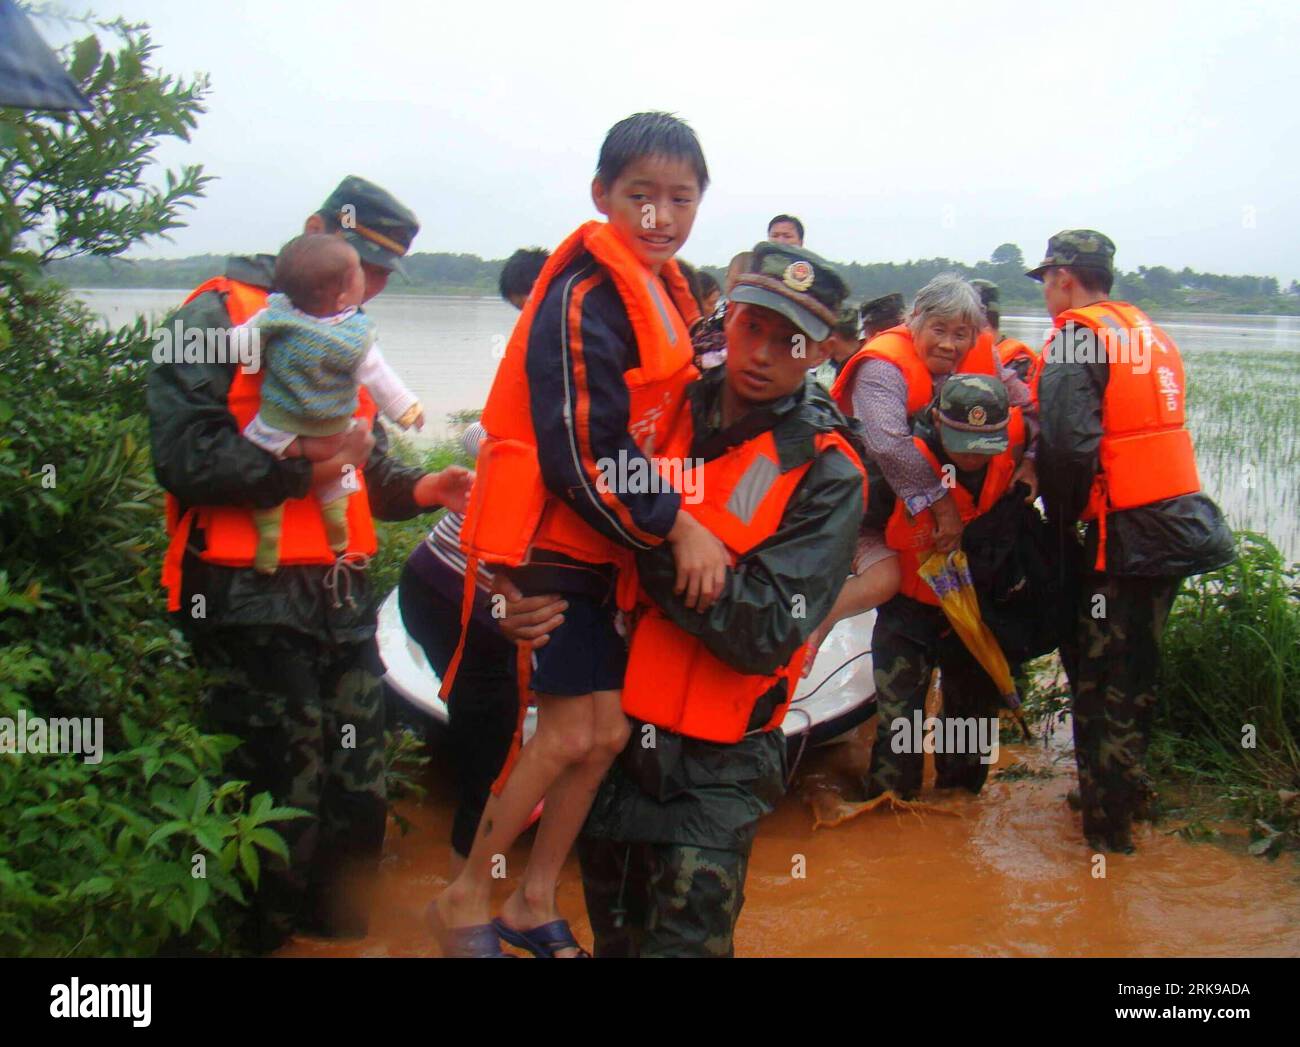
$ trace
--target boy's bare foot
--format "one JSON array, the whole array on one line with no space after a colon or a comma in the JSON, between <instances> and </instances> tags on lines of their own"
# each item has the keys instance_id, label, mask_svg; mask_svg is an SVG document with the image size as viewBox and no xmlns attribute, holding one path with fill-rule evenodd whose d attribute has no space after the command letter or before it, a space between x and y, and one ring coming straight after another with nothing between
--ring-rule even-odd
<instances>
[{"instance_id":1,"label":"boy's bare foot","mask_svg":"<svg viewBox=\"0 0 1300 1047\"><path fill-rule=\"evenodd\" d=\"M537 899L530 903L521 888L515 890L502 906L500 919L510 929L526 932L561 918L551 898L548 903L541 899ZM561 948L554 951L555 958L577 958L582 950L574 948Z\"/></svg>"}]
</instances>

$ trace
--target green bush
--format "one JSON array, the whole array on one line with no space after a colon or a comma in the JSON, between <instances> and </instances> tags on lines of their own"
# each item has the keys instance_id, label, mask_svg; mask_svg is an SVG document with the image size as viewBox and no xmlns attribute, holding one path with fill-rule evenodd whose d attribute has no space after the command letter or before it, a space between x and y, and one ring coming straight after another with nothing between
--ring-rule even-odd
<instances>
[{"instance_id":1,"label":"green bush","mask_svg":"<svg viewBox=\"0 0 1300 1047\"><path fill-rule=\"evenodd\" d=\"M142 27L101 24L66 55L95 111L71 115L0 110L0 133L9 147L0 156L0 559L0 717L89 717L103 720L103 762L86 763L79 754L0 753L0 914L0 955L148 955L168 944L204 950L229 949L265 857L283 858L285 843L266 824L294 815L222 776L221 759L239 740L202 734L194 725L203 682L164 616L157 580L164 541L160 493L151 475L142 407L148 344L141 322L113 333L100 329L87 310L32 271L36 259L81 253L111 254L178 224L177 213L205 182L197 168L167 174L167 190L133 189L160 136L185 137L200 109L203 82L179 83L151 68L152 47ZM100 35L121 45L113 52L102 50Z\"/></svg>"},{"instance_id":2,"label":"green bush","mask_svg":"<svg viewBox=\"0 0 1300 1047\"><path fill-rule=\"evenodd\" d=\"M1287 565L1278 551L1262 534L1239 533L1237 561L1219 571L1189 579L1173 606L1164 639L1153 765L1162 772L1210 786L1251 820L1260 835L1260 852L1274 853L1285 843L1300 843L1300 711L1300 565Z\"/></svg>"}]
</instances>

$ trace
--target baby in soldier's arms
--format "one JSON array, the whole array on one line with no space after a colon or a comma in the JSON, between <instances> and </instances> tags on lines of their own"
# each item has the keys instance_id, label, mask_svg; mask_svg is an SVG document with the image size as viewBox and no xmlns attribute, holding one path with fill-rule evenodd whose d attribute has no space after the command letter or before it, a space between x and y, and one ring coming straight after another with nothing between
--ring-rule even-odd
<instances>
[{"instance_id":1,"label":"baby in soldier's arms","mask_svg":"<svg viewBox=\"0 0 1300 1047\"><path fill-rule=\"evenodd\" d=\"M244 429L243 436L278 457L304 457L314 462L327 460L337 453L347 432L355 426L359 387L365 384L380 413L404 429L424 426L420 403L380 355L371 318L358 309L364 297L365 279L357 251L339 236L309 233L288 242L277 257L274 274L275 292L268 297L265 308L246 322L258 332L265 367L259 412ZM316 488L327 539L333 552L344 553L348 546L347 504L355 484L342 477ZM258 539L253 567L261 573L274 573L279 563L283 504L253 513Z\"/></svg>"}]
</instances>

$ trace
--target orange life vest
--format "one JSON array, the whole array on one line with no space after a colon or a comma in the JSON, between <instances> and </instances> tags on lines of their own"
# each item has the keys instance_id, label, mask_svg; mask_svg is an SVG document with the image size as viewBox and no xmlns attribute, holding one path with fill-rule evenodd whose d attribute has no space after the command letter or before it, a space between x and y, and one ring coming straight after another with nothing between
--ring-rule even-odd
<instances>
[{"instance_id":1,"label":"orange life vest","mask_svg":"<svg viewBox=\"0 0 1300 1047\"><path fill-rule=\"evenodd\" d=\"M885 543L900 554L900 593L923 603L938 606L939 600L930 587L917 573L922 561L931 551L935 526L933 511L928 508L913 518L908 512L902 499L898 498L885 530ZM948 489L954 499L964 525L987 512L1008 490L1025 443L1025 429L1021 409L1012 407L1008 425L1008 448L989 460L978 501L958 482ZM943 476L943 467L927 444L914 436L914 444L939 478Z\"/></svg>"},{"instance_id":2,"label":"orange life vest","mask_svg":"<svg viewBox=\"0 0 1300 1047\"><path fill-rule=\"evenodd\" d=\"M634 625L622 697L623 709L629 716L690 737L717 743L737 743L750 728L750 720L759 699L778 684L784 684L784 698L759 730L772 730L781 724L800 677L807 645L801 646L784 666L771 675L747 674L736 670L710 652L702 641L677 628L654 604L647 604ZM776 533L790 499L812 463L812 459L782 473L775 440L770 430L702 465L703 476L695 479L703 500L682 506L724 542L734 561ZM846 438L834 431L816 436L817 454L836 448L863 473L865 498L865 470Z\"/></svg>"},{"instance_id":3,"label":"orange life vest","mask_svg":"<svg viewBox=\"0 0 1300 1047\"><path fill-rule=\"evenodd\" d=\"M697 376L688 326L698 319L698 306L675 259L663 264L660 283L607 223L592 221L583 224L556 248L541 271L512 334L481 417L486 435L480 446L474 482L460 539L468 561L462 611L463 624L472 612L475 573L479 562L513 566L527 562L532 548L552 550L591 564L612 563L618 566L618 602L625 610L634 606L636 589L635 563L631 550L598 533L561 499L547 491L542 480L525 363L532 323L551 283L585 250L603 267L573 284L568 295L568 313L581 312L583 296L609 274L627 313L637 345L639 365L623 374L629 391L629 432L647 457L662 447L685 405L685 386ZM598 493L601 510L634 533L630 517L615 493ZM569 406L580 439L585 439L588 404L579 389ZM440 694L447 697L459 666L466 630L462 627L461 639L445 674ZM582 345L568 346L578 368L582 368Z\"/></svg>"},{"instance_id":4,"label":"orange life vest","mask_svg":"<svg viewBox=\"0 0 1300 1047\"><path fill-rule=\"evenodd\" d=\"M1094 568L1105 570L1106 517L1109 511L1135 508L1202 490L1191 437L1186 427L1186 383L1181 357L1175 343L1141 310L1126 302L1106 301L1061 313L1053 323L1058 330L1071 322L1091 328L1096 333L1098 349L1107 353L1110 369L1102 406L1102 433L1098 470L1082 519L1098 521L1098 552Z\"/></svg>"},{"instance_id":5,"label":"orange life vest","mask_svg":"<svg viewBox=\"0 0 1300 1047\"><path fill-rule=\"evenodd\" d=\"M508 344L482 416L486 436L479 450L475 481L462 534L462 548L479 560L507 565L524 564L532 546L562 552L588 563L625 563L626 549L590 528L577 513L543 488L524 362L534 317L552 281L585 249L611 277L628 314L637 344L640 366L624 373L630 396L629 431L647 456L660 449L684 404L684 388L698 373L693 365L688 327L699 315L689 288L675 261L665 263L661 275L671 297L666 299L661 285L606 223L589 221L556 248L540 274ZM599 271L573 285L569 309L581 309L581 296L604 277ZM602 506L615 520L624 518L626 512L611 491ZM579 431L589 405L580 401L571 405ZM570 346L570 351L581 361L581 346Z\"/></svg>"},{"instance_id":6,"label":"orange life vest","mask_svg":"<svg viewBox=\"0 0 1300 1047\"><path fill-rule=\"evenodd\" d=\"M934 393L933 377L916 350L910 328L904 323L876 336L846 362L832 387L831 394L843 413L851 416L853 411L852 396L856 371L867 359L884 359L899 368L907 383L906 415L911 418L932 401ZM992 333L984 330L953 373L979 373L997 376L1000 369L993 350Z\"/></svg>"},{"instance_id":7,"label":"orange life vest","mask_svg":"<svg viewBox=\"0 0 1300 1047\"><path fill-rule=\"evenodd\" d=\"M1037 398L1038 378L1042 368L1042 356L1021 341L1011 338L1005 338L996 345L996 353L1001 363L1009 368L1014 360L1023 359L1029 362L1024 381L1036 400Z\"/></svg>"},{"instance_id":8,"label":"orange life vest","mask_svg":"<svg viewBox=\"0 0 1300 1047\"><path fill-rule=\"evenodd\" d=\"M197 525L204 532L205 548L199 555L205 562L232 567L252 567L257 538L250 509L231 505L192 505L182 512L179 501L168 493L165 500L169 546L164 559L162 578L171 612L180 610L182 561L192 528ZM279 560L282 565L333 564L338 556L329 547L318 502L311 492L307 497L285 501ZM184 304L211 290L225 295L225 303L232 327L246 322L266 304L268 289L222 277L210 279L191 293ZM360 468L354 473L357 487L348 503L349 554L373 555L378 547L366 493L364 473ZM227 394L227 406L241 432L258 412L264 368L250 374L238 365ZM355 417L375 421L376 405L363 387Z\"/></svg>"}]
</instances>

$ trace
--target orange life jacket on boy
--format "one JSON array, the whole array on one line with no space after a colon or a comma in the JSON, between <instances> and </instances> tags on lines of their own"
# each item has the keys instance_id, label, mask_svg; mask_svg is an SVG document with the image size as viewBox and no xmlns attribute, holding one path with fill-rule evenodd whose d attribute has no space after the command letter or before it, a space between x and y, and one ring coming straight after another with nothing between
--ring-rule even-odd
<instances>
[{"instance_id":1,"label":"orange life jacket on boy","mask_svg":"<svg viewBox=\"0 0 1300 1047\"><path fill-rule=\"evenodd\" d=\"M192 528L196 525L204 531L205 547L198 557L206 562L229 567L252 567L258 540L250 509L231 505L188 506L183 512L177 499L167 493L165 501L169 546L165 555L162 576L169 611L179 611L182 585L181 565ZM279 559L280 565L333 564L339 556L329 548L318 501L310 492L307 497L285 501ZM223 293L232 328L244 323L265 306L269 290L220 276L206 281L187 297L185 305L207 291ZM348 501L347 516L349 539L347 554L373 555L378 547L365 486L364 470L356 469L356 487ZM237 365L227 396L227 406L241 432L258 412L264 368L250 374ZM359 390L359 404L355 417L373 422L377 407L364 387Z\"/></svg>"},{"instance_id":2,"label":"orange life jacket on boy","mask_svg":"<svg viewBox=\"0 0 1300 1047\"><path fill-rule=\"evenodd\" d=\"M914 600L939 607L939 601L933 590L917 573L922 561L932 550L932 536L936 526L932 510L928 508L913 518L907 511L900 497L886 526L885 543L900 554L900 592ZM1012 407L1008 423L1008 448L989 460L978 500L958 482L948 489L954 499L964 526L986 512L1008 491L1025 442L1025 429L1021 409ZM943 467L929 446L920 437L913 437L914 444L939 478L943 476Z\"/></svg>"},{"instance_id":3,"label":"orange life jacket on boy","mask_svg":"<svg viewBox=\"0 0 1300 1047\"><path fill-rule=\"evenodd\" d=\"M1202 490L1191 438L1186 426L1185 374L1176 344L1141 310L1126 302L1106 301L1061 313L1053 323L1059 329L1072 322L1092 328L1098 338L1098 348L1109 358L1109 374L1102 404L1102 433L1098 471L1082 519L1098 521L1099 537L1095 570L1105 569L1106 517L1109 511L1135 508Z\"/></svg>"},{"instance_id":4,"label":"orange life jacket on boy","mask_svg":"<svg viewBox=\"0 0 1300 1047\"><path fill-rule=\"evenodd\" d=\"M475 481L462 534L462 548L478 560L506 565L524 564L532 547L559 551L587 563L626 563L626 549L587 526L580 516L543 487L533 426L525 360L533 320L551 282L584 249L610 274L631 322L639 355L639 366L625 373L630 399L629 430L647 456L661 447L684 404L684 388L696 375L687 325L699 315L688 287L675 261L666 262L661 273L672 300L665 298L661 285L607 224L591 220L555 249L539 276L509 342L481 418L486 434L479 451ZM570 308L580 308L580 296L601 279L599 273L573 287ZM611 515L623 519L627 512L610 491L604 506ZM581 416L586 405L577 402L572 409Z\"/></svg>"},{"instance_id":5,"label":"orange life jacket on boy","mask_svg":"<svg viewBox=\"0 0 1300 1047\"><path fill-rule=\"evenodd\" d=\"M771 730L780 725L799 682L806 650L806 643L775 673L767 675L741 673L711 653L701 641L678 628L654 604L647 604L634 625L622 697L623 712L662 728L708 742L735 743L747 733L758 699L783 682L785 695L764 723L752 729ZM703 464L697 483L702 499L698 504L682 506L723 541L734 561L777 532L788 504L813 459L782 473L775 438L770 430ZM865 487L865 470L846 438L833 430L815 437L817 455L835 447L863 473ZM684 456L690 452L676 445L671 451Z\"/></svg>"},{"instance_id":6,"label":"orange life jacket on boy","mask_svg":"<svg viewBox=\"0 0 1300 1047\"><path fill-rule=\"evenodd\" d=\"M618 565L618 605L629 610L636 600L635 562L630 550L592 529L576 512L545 488L541 473L525 363L533 321L551 283L584 250L604 269L576 283L571 290L569 310L581 309L582 296L609 275L626 310L636 340L639 364L624 374L629 394L629 431L644 454L653 455L662 447L685 404L685 386L697 376L688 328L698 317L698 307L675 259L665 263L657 280L606 222L587 221L556 248L541 271L512 334L481 417L486 434L478 454L475 479L460 539L468 561L462 617L467 621L472 609L475 570L479 561L508 566L525 564L534 548L559 552L585 563ZM614 492L600 493L602 511L634 531L627 511ZM444 678L441 694L448 695L463 649L458 645ZM570 407L576 419L584 416L587 405L580 400ZM570 350L580 356L580 345Z\"/></svg>"},{"instance_id":7,"label":"orange life jacket on boy","mask_svg":"<svg viewBox=\"0 0 1300 1047\"><path fill-rule=\"evenodd\" d=\"M844 414L851 416L853 411L852 392L857 369L868 359L884 359L899 368L907 383L906 411L909 419L930 403L934 396L933 377L916 350L910 328L904 323L876 336L846 362L831 389L831 395ZM984 331L953 373L977 373L999 376L999 367L993 349L991 332Z\"/></svg>"}]
</instances>

